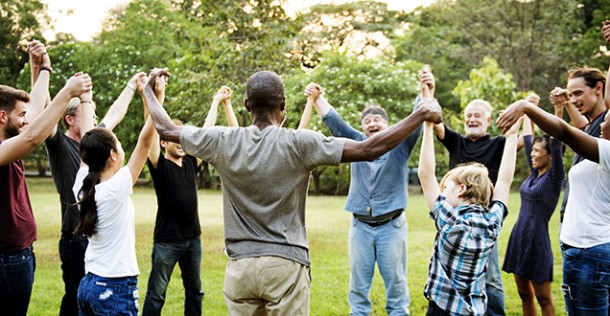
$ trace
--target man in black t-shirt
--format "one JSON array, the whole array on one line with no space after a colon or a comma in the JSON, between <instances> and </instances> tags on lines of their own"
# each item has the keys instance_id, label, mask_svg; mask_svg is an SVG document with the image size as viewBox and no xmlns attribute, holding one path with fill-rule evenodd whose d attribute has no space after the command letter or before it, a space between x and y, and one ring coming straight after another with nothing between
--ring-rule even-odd
<instances>
[{"instance_id":1,"label":"man in black t-shirt","mask_svg":"<svg viewBox=\"0 0 610 316\"><path fill-rule=\"evenodd\" d=\"M477 99L470 102L464 110L464 128L466 135L462 135L441 123L434 125L434 131L437 137L450 153L450 169L461 163L478 162L486 166L491 180L495 184L506 138L502 136L493 137L488 134L488 128L492 120L492 109L490 104L483 100ZM491 251L488 263L486 277L487 315L505 315L505 309L502 279L499 262L498 242ZM432 96L434 95L435 83L433 75L427 68L419 72L419 78L422 85L427 85ZM519 138L518 148L522 147L522 137Z\"/></svg>"},{"instance_id":2,"label":"man in black t-shirt","mask_svg":"<svg viewBox=\"0 0 610 316\"><path fill-rule=\"evenodd\" d=\"M177 262L180 266L185 293L184 315L202 315L202 299L204 294L201 287L201 232L198 214L197 182L196 175L202 160L185 154L180 144L164 141L159 141L159 135L155 132L156 137L148 157L148 165L157 197L158 207L155 224L152 257L152 267L142 312L143 316L154 315L160 315L164 304L166 291L174 268ZM216 120L218 103L223 102L229 126L237 126L237 120L231 108L230 99L232 93L231 89L223 86L215 97L203 127L213 126ZM155 94L160 103L163 103L166 82L164 77L158 77L155 87ZM173 121L178 125L182 125L181 121ZM166 151L162 155L161 147Z\"/></svg>"}]
</instances>

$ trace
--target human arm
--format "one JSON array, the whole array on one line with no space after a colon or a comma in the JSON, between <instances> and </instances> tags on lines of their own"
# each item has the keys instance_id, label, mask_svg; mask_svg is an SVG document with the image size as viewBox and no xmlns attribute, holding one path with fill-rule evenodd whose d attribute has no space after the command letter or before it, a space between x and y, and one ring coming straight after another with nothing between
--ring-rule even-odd
<instances>
[{"instance_id":1,"label":"human arm","mask_svg":"<svg viewBox=\"0 0 610 316\"><path fill-rule=\"evenodd\" d=\"M136 181L140 174L148 156L152 143L154 139L154 129L152 120L149 116L146 120L143 128L140 133L136 147L135 147L127 164L127 166L130 171L132 179L134 185Z\"/></svg>"},{"instance_id":2,"label":"human arm","mask_svg":"<svg viewBox=\"0 0 610 316\"><path fill-rule=\"evenodd\" d=\"M56 125L58 121L64 112L71 98L78 96L91 88L91 80L88 75L82 75L80 76L73 76L56 96L49 106L44 109L41 114L30 123L30 126L18 135L5 140L0 145L0 165L6 165L24 157L42 143ZM42 72L36 85L48 80L48 76L47 72ZM0 110L0 120L6 120L4 112Z\"/></svg>"},{"instance_id":3,"label":"human arm","mask_svg":"<svg viewBox=\"0 0 610 316\"><path fill-rule=\"evenodd\" d=\"M161 152L160 140L159 135L153 127L153 137L149 151L148 158L154 168L157 168L158 162ZM166 76L161 76L156 78L154 91L157 101L163 106L165 95L165 90L167 83ZM144 105L145 109L145 120L149 115L148 106L145 98L143 98Z\"/></svg>"},{"instance_id":4,"label":"human arm","mask_svg":"<svg viewBox=\"0 0 610 316\"><path fill-rule=\"evenodd\" d=\"M225 110L225 114L227 121L228 126L231 127L239 127L239 123L238 122L234 111L232 107L231 101L231 97L233 92L228 86L224 86L220 88L225 89L225 93L227 93L228 97L223 100L223 105Z\"/></svg>"},{"instance_id":5,"label":"human arm","mask_svg":"<svg viewBox=\"0 0 610 316\"><path fill-rule=\"evenodd\" d=\"M610 109L610 84L608 84L608 80L610 79L610 67L609 67L606 80L604 99L606 107L606 108ZM602 27L602 33L606 42L606 43L610 43L610 20L605 20Z\"/></svg>"},{"instance_id":6,"label":"human arm","mask_svg":"<svg viewBox=\"0 0 610 316\"><path fill-rule=\"evenodd\" d=\"M314 100L313 106L320 117L326 116L332 107L328 102L322 95L322 90L321 86L312 82L306 88L305 92L305 96L309 99L310 96L313 97L313 102Z\"/></svg>"},{"instance_id":7,"label":"human arm","mask_svg":"<svg viewBox=\"0 0 610 316\"><path fill-rule=\"evenodd\" d=\"M133 76L130 80L114 103L113 103L104 117L100 123L110 130L113 130L121 121L124 117L127 112L130 103L134 95L137 90L138 85L137 81L142 81L146 78L146 74L144 72L140 72Z\"/></svg>"},{"instance_id":8,"label":"human arm","mask_svg":"<svg viewBox=\"0 0 610 316\"><path fill-rule=\"evenodd\" d=\"M507 203L510 191L510 187L513 179L515 170L518 135L518 131L521 125L522 119L518 119L516 123L511 126L505 133L506 140L498 173L498 177L494 188L492 200L498 200Z\"/></svg>"},{"instance_id":9,"label":"human arm","mask_svg":"<svg viewBox=\"0 0 610 316\"><path fill-rule=\"evenodd\" d=\"M430 67L425 66L424 68L418 71L418 78L420 82L420 92L422 98L427 97L434 98L435 90L435 79L432 73L429 68ZM434 124L433 129L434 132L439 139L439 140L443 140L445 137L445 127L442 122L437 124Z\"/></svg>"},{"instance_id":10,"label":"human arm","mask_svg":"<svg viewBox=\"0 0 610 316\"><path fill-rule=\"evenodd\" d=\"M205 128L211 127L215 125L217 118L218 109L218 105L222 102L228 97L230 97L230 94L226 91L225 86L224 86L219 89L217 93L214 97L209 111L203 126Z\"/></svg>"},{"instance_id":11,"label":"human arm","mask_svg":"<svg viewBox=\"0 0 610 316\"><path fill-rule=\"evenodd\" d=\"M579 113L577 109L569 101L569 92L565 89L558 87L556 87L550 92L549 97L550 101L553 105L556 115L562 118L563 116L563 107L566 110L571 121L573 126L577 128L582 129L588 124L587 118ZM561 115L557 115L558 111L558 108L561 108Z\"/></svg>"},{"instance_id":12,"label":"human arm","mask_svg":"<svg viewBox=\"0 0 610 316\"><path fill-rule=\"evenodd\" d=\"M441 118L441 112L440 107L436 101L431 99L424 99L416 110L407 117L395 124L372 136L361 142L350 140L346 140L341 161L343 162L362 161L372 161L395 147L404 140L425 121L436 123L440 122Z\"/></svg>"},{"instance_id":13,"label":"human arm","mask_svg":"<svg viewBox=\"0 0 610 316\"><path fill-rule=\"evenodd\" d=\"M320 86L312 82L306 88L305 94L306 98L306 104L302 115L299 124L298 129L304 129L308 127L312 113L312 109L318 97L322 92ZM315 110L319 113L318 108Z\"/></svg>"},{"instance_id":14,"label":"human arm","mask_svg":"<svg viewBox=\"0 0 610 316\"><path fill-rule=\"evenodd\" d=\"M46 50L45 45L36 40L30 42L27 49L29 54L31 70L31 83L32 89L30 93L30 101L28 105L28 110L26 114L27 119L31 122L42 112L44 108L50 101L49 93L48 89L49 85L49 80L52 69L51 68L51 62ZM39 82L39 77L43 82ZM42 73L46 74L43 77Z\"/></svg>"},{"instance_id":15,"label":"human arm","mask_svg":"<svg viewBox=\"0 0 610 316\"><path fill-rule=\"evenodd\" d=\"M433 133L433 124L425 121L423 129L423 137L421 147L418 170L418 176L427 205L430 210L432 210L434 206L436 198L438 197L441 191L436 178L435 170L436 166L435 159Z\"/></svg>"},{"instance_id":16,"label":"human arm","mask_svg":"<svg viewBox=\"0 0 610 316\"><path fill-rule=\"evenodd\" d=\"M507 130L525 113L537 126L548 134L560 140L570 147L578 154L587 159L595 162L599 161L598 145L595 137L589 135L577 128L571 126L562 119L550 114L525 100L521 100L509 106L500 116L497 121L498 126L503 130Z\"/></svg>"},{"instance_id":17,"label":"human arm","mask_svg":"<svg viewBox=\"0 0 610 316\"><path fill-rule=\"evenodd\" d=\"M144 86L144 96L151 117L154 123L155 128L159 134L161 140L171 141L176 143L180 143L180 134L183 127L173 123L170 117L156 98L154 91L154 87L157 77L162 76L168 76L170 75L167 69L155 69L148 78Z\"/></svg>"}]
</instances>

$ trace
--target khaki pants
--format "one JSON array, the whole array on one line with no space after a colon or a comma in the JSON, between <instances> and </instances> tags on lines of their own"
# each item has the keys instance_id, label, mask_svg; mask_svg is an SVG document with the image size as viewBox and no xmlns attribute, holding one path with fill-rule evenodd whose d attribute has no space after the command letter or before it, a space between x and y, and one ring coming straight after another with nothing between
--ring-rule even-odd
<instances>
[{"instance_id":1,"label":"khaki pants","mask_svg":"<svg viewBox=\"0 0 610 316\"><path fill-rule=\"evenodd\" d=\"M226 267L223 293L230 315L276 315L280 316L289 315L309 315L310 268L294 261L279 257L265 256L230 260Z\"/></svg>"}]
</instances>

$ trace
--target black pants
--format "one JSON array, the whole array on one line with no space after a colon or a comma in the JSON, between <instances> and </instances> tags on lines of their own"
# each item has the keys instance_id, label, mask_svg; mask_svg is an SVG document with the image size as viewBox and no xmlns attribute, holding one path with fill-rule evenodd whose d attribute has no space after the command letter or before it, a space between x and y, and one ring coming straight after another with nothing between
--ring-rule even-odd
<instances>
[{"instance_id":1,"label":"black pants","mask_svg":"<svg viewBox=\"0 0 610 316\"><path fill-rule=\"evenodd\" d=\"M451 316L451 314L447 312L442 309L432 301L429 301L428 308L426 314L426 316Z\"/></svg>"},{"instance_id":2,"label":"black pants","mask_svg":"<svg viewBox=\"0 0 610 316\"><path fill-rule=\"evenodd\" d=\"M85 252L88 242L87 237L80 237L67 233L63 233L59 243L59 253L61 261L62 276L65 287L65 293L62 299L60 310L60 315L78 315L77 292L80 282L85 273L84 260Z\"/></svg>"}]
</instances>

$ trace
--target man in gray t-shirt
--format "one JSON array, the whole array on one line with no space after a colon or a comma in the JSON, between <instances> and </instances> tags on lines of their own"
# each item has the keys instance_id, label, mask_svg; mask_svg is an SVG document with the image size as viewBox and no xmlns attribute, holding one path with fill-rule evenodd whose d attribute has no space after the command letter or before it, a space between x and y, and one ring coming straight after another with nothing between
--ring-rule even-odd
<instances>
[{"instance_id":1,"label":"man in gray t-shirt","mask_svg":"<svg viewBox=\"0 0 610 316\"><path fill-rule=\"evenodd\" d=\"M252 116L252 125L244 128L215 127L211 128L177 127L157 101L152 86L156 76L166 75L165 70L153 74L145 86L144 94L152 117L162 140L180 142L185 152L211 163L221 176L223 185L225 236L226 253L231 258L226 270L223 292L230 315L252 314L259 309L283 315L309 315L309 253L305 223L305 203L310 172L318 165L337 165L341 162L374 160L400 143L425 120L435 122L440 122L440 108L430 100L426 100L419 109L397 124L362 142L339 138L326 137L319 133L306 130L294 130L281 128L281 123L285 117L285 100L283 82L276 73L265 71L258 72L247 80L245 106Z\"/></svg>"}]
</instances>

